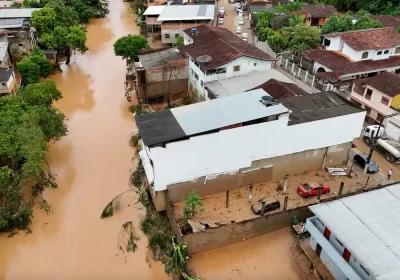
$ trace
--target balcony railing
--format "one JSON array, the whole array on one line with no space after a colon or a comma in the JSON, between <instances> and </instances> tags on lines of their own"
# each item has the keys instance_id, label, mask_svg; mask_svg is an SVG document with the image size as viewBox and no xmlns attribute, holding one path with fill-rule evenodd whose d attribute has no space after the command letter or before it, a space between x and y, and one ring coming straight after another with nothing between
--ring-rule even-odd
<instances>
[{"instance_id":1,"label":"balcony railing","mask_svg":"<svg viewBox=\"0 0 400 280\"><path fill-rule=\"evenodd\" d=\"M358 94L362 96L364 95L364 93L365 89L362 87L358 86L354 86L353 91Z\"/></svg>"}]
</instances>

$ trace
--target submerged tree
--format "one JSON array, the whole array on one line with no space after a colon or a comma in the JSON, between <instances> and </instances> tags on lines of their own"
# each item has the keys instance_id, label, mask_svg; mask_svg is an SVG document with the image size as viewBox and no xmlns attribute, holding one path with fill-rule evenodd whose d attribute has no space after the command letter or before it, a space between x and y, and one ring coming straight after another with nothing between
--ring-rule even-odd
<instances>
[{"instance_id":1,"label":"submerged tree","mask_svg":"<svg viewBox=\"0 0 400 280\"><path fill-rule=\"evenodd\" d=\"M187 199L184 200L184 216L186 220L198 213L198 211L203 212L204 210L204 204L200 197L195 191L196 190L192 190L189 194L187 198Z\"/></svg>"},{"instance_id":2,"label":"submerged tree","mask_svg":"<svg viewBox=\"0 0 400 280\"><path fill-rule=\"evenodd\" d=\"M120 38L114 43L114 51L116 56L120 56L127 61L127 65L133 62L138 61L138 57L139 51L144 49L148 49L150 48L148 44L147 40L144 36L132 35L128 35Z\"/></svg>"}]
</instances>

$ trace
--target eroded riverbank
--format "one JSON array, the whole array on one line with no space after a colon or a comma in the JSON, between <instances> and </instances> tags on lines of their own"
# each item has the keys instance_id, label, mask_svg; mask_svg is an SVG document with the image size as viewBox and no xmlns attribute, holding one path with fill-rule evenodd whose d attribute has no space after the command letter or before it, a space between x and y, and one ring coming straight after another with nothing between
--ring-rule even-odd
<instances>
[{"instance_id":1,"label":"eroded riverbank","mask_svg":"<svg viewBox=\"0 0 400 280\"><path fill-rule=\"evenodd\" d=\"M163 265L152 261L147 246L147 240L138 228L142 215L138 205L134 203L118 212L110 219L100 220L100 215L103 208L113 197L129 188L128 180L133 166L131 161L134 151L128 144L129 137L135 127L124 96L125 62L114 55L112 45L115 40L124 35L139 33L128 8L128 4L118 0L112 0L110 4L110 13L108 18L93 20L88 27L87 42L90 51L83 55L78 54L72 60L71 64L62 66L63 72L52 76L65 98L54 104L67 115L69 134L58 142L51 145L49 156L52 170L57 176L58 189L46 191L44 195L53 208L55 214L49 215L35 208L31 228L33 233L25 236L23 232L11 238L0 235L0 279L167 279ZM136 253L123 255L117 246L117 239L122 223L132 220L140 239ZM132 194L124 197L126 204L134 198Z\"/></svg>"}]
</instances>

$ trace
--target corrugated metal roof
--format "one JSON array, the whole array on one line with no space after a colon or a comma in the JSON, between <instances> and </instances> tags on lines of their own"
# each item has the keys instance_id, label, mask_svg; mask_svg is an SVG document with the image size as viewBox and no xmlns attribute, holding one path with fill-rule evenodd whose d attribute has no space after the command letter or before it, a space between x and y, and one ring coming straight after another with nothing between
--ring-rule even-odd
<instances>
[{"instance_id":1,"label":"corrugated metal roof","mask_svg":"<svg viewBox=\"0 0 400 280\"><path fill-rule=\"evenodd\" d=\"M185 20L208 20L206 19L212 20L214 17L215 9L215 5L174 5L170 6L165 6L165 7L156 21L164 21Z\"/></svg>"},{"instance_id":2,"label":"corrugated metal roof","mask_svg":"<svg viewBox=\"0 0 400 280\"><path fill-rule=\"evenodd\" d=\"M223 98L211 100L177 108L171 109L171 111L182 128L187 135L192 135L232 125L288 112L287 108L280 104L268 107L263 106L260 101L262 96L269 95L264 91L259 89Z\"/></svg>"},{"instance_id":3,"label":"corrugated metal roof","mask_svg":"<svg viewBox=\"0 0 400 280\"><path fill-rule=\"evenodd\" d=\"M22 18L13 18L11 19L0 19L0 28L3 29L14 28L18 28L22 27L24 19Z\"/></svg>"},{"instance_id":4,"label":"corrugated metal roof","mask_svg":"<svg viewBox=\"0 0 400 280\"><path fill-rule=\"evenodd\" d=\"M313 212L331 231L355 257L373 276L377 280L400 280L400 184L396 184L385 188L356 195L344 198L334 201L312 206L309 207Z\"/></svg>"},{"instance_id":5,"label":"corrugated metal roof","mask_svg":"<svg viewBox=\"0 0 400 280\"><path fill-rule=\"evenodd\" d=\"M160 6L149 6L146 10L143 15L160 15L163 10L166 6L162 5L158 5Z\"/></svg>"},{"instance_id":6,"label":"corrugated metal roof","mask_svg":"<svg viewBox=\"0 0 400 280\"><path fill-rule=\"evenodd\" d=\"M15 18L31 18L32 14L32 12L36 10L40 10L40 8L22 8L18 9L0 9L0 19Z\"/></svg>"}]
</instances>

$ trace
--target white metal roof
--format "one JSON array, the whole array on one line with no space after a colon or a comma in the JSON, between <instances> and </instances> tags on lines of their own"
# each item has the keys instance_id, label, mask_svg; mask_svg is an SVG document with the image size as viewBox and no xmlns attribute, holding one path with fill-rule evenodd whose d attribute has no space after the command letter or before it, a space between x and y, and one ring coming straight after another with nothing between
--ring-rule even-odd
<instances>
[{"instance_id":1,"label":"white metal roof","mask_svg":"<svg viewBox=\"0 0 400 280\"><path fill-rule=\"evenodd\" d=\"M351 142L354 138L359 137L359 132L365 119L365 111L342 116L294 125L288 126L288 114L281 117L277 120L253 125L244 126L190 138L190 139L167 144L163 147L155 147L150 149L150 155L154 168L154 191L166 190L167 186L172 184L196 179L203 176L209 176L251 167L253 161L270 158L347 143ZM323 137L313 137L313 135L323 135ZM235 110L246 111L237 107ZM347 129L342 129L345 122Z\"/></svg>"},{"instance_id":2,"label":"white metal roof","mask_svg":"<svg viewBox=\"0 0 400 280\"><path fill-rule=\"evenodd\" d=\"M159 6L149 6L144 13L144 15L160 15L163 10L166 6L162 5L157 5Z\"/></svg>"},{"instance_id":3,"label":"white metal roof","mask_svg":"<svg viewBox=\"0 0 400 280\"><path fill-rule=\"evenodd\" d=\"M351 196L334 201L308 207L312 210L312 211L331 231L370 273L377 280L400 280L400 184L396 184L391 186L381 189Z\"/></svg>"},{"instance_id":4,"label":"white metal roof","mask_svg":"<svg viewBox=\"0 0 400 280\"><path fill-rule=\"evenodd\" d=\"M211 82L206 83L206 87L210 89L215 96L219 97L228 96L234 94L240 93L253 88L266 82L271 79L276 79L276 80L288 83L294 83L293 81L279 71L275 69L271 69L263 71L251 71L247 74L220 80L216 80Z\"/></svg>"},{"instance_id":5,"label":"white metal roof","mask_svg":"<svg viewBox=\"0 0 400 280\"><path fill-rule=\"evenodd\" d=\"M165 7L156 21L164 21L185 20L212 20L214 17L215 9L215 5L173 5L169 6L165 6Z\"/></svg>"},{"instance_id":6,"label":"white metal roof","mask_svg":"<svg viewBox=\"0 0 400 280\"><path fill-rule=\"evenodd\" d=\"M255 90L226 97L222 99L216 99L171 109L172 113L179 124L184 131L186 135L192 135L248 121L270 116L284 113L289 111L287 108L280 104L268 107L263 106L260 101L262 96L269 95L262 89Z\"/></svg>"},{"instance_id":7,"label":"white metal roof","mask_svg":"<svg viewBox=\"0 0 400 280\"><path fill-rule=\"evenodd\" d=\"M17 9L0 9L0 19L13 18L31 18L32 16L32 12L36 10L40 10L40 8L21 8Z\"/></svg>"}]
</instances>

